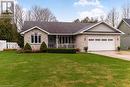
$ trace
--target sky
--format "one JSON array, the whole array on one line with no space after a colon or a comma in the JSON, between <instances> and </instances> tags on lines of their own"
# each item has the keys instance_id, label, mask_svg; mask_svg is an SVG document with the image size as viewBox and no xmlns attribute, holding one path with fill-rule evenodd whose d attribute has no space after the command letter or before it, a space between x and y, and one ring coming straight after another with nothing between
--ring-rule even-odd
<instances>
[{"instance_id":1,"label":"sky","mask_svg":"<svg viewBox=\"0 0 130 87\"><path fill-rule=\"evenodd\" d=\"M99 18L101 16L106 16L107 13L113 8L115 8L119 10L123 5L124 4L128 1L130 1L130 0L17 0L19 4L23 7L24 10L28 10L29 9L33 6L37 5L42 7L45 8L49 8L51 11L56 17L58 21L60 21L69 22L74 20L78 18L81 19L85 18L86 16L91 17Z\"/></svg>"}]
</instances>

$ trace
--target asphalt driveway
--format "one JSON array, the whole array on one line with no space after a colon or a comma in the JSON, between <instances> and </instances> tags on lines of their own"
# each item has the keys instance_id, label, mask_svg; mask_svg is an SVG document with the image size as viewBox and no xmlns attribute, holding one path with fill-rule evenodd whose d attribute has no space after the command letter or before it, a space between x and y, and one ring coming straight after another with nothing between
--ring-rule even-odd
<instances>
[{"instance_id":1,"label":"asphalt driveway","mask_svg":"<svg viewBox=\"0 0 130 87\"><path fill-rule=\"evenodd\" d=\"M121 52L115 51L104 51L102 52L91 52L89 53L94 53L95 54L107 56L120 59L126 60L130 61L130 51L119 51Z\"/></svg>"}]
</instances>

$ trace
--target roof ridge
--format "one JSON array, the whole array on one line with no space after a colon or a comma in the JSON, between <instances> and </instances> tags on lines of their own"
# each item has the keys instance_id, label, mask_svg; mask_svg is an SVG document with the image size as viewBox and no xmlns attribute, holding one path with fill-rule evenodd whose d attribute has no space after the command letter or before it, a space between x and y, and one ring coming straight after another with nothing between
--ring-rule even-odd
<instances>
[{"instance_id":1,"label":"roof ridge","mask_svg":"<svg viewBox=\"0 0 130 87\"><path fill-rule=\"evenodd\" d=\"M53 21L52 22L50 21L51 22L43 21L24 21L24 23L27 22L35 22L39 23L37 22L42 23L64 23L77 24L97 24L95 23L85 23L77 22L79 23L73 22L59 22L55 21L57 22Z\"/></svg>"}]
</instances>

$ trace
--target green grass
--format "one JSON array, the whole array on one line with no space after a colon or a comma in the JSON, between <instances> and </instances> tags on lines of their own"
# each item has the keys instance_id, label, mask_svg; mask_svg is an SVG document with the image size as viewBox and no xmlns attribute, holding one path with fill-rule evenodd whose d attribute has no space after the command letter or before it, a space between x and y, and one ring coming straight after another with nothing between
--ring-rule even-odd
<instances>
[{"instance_id":1,"label":"green grass","mask_svg":"<svg viewBox=\"0 0 130 87\"><path fill-rule=\"evenodd\" d=\"M130 62L122 60L110 58L108 57L91 54L39 54L18 54L14 52L0 52L0 87L129 87L130 85Z\"/></svg>"}]
</instances>

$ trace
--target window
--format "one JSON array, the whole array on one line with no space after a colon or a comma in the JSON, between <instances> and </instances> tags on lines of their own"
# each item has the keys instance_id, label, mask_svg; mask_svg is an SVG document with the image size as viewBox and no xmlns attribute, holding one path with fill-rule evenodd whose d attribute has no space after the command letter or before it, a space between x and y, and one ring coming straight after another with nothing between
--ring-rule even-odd
<instances>
[{"instance_id":1,"label":"window","mask_svg":"<svg viewBox=\"0 0 130 87\"><path fill-rule=\"evenodd\" d=\"M108 41L113 41L113 39L108 39Z\"/></svg>"},{"instance_id":2,"label":"window","mask_svg":"<svg viewBox=\"0 0 130 87\"><path fill-rule=\"evenodd\" d=\"M36 33L32 35L31 36L31 43L41 43L41 35L39 35Z\"/></svg>"},{"instance_id":3,"label":"window","mask_svg":"<svg viewBox=\"0 0 130 87\"><path fill-rule=\"evenodd\" d=\"M102 41L107 41L107 39L102 39Z\"/></svg>"},{"instance_id":4,"label":"window","mask_svg":"<svg viewBox=\"0 0 130 87\"><path fill-rule=\"evenodd\" d=\"M34 35L31 35L31 43L34 43Z\"/></svg>"},{"instance_id":5,"label":"window","mask_svg":"<svg viewBox=\"0 0 130 87\"><path fill-rule=\"evenodd\" d=\"M94 41L94 39L89 39L89 41Z\"/></svg>"},{"instance_id":6,"label":"window","mask_svg":"<svg viewBox=\"0 0 130 87\"><path fill-rule=\"evenodd\" d=\"M36 32L35 35L35 43L38 43L38 37Z\"/></svg>"},{"instance_id":7,"label":"window","mask_svg":"<svg viewBox=\"0 0 130 87\"><path fill-rule=\"evenodd\" d=\"M95 41L100 41L100 39L95 39Z\"/></svg>"},{"instance_id":8,"label":"window","mask_svg":"<svg viewBox=\"0 0 130 87\"><path fill-rule=\"evenodd\" d=\"M41 36L39 34L39 43L41 43Z\"/></svg>"}]
</instances>

